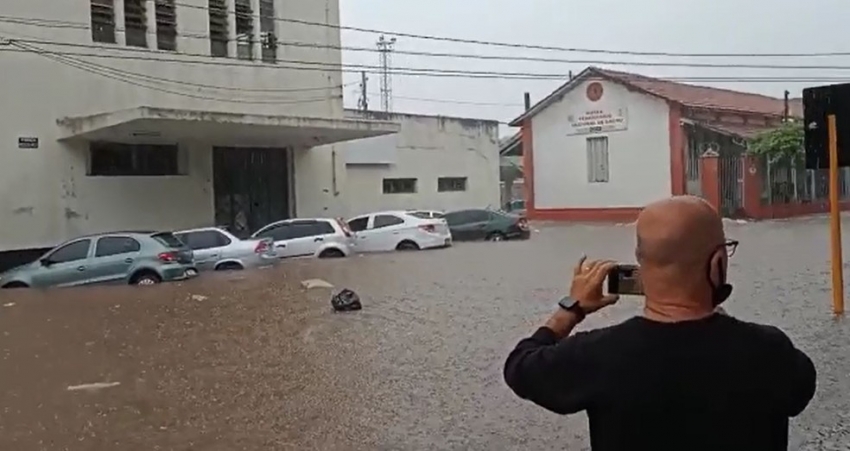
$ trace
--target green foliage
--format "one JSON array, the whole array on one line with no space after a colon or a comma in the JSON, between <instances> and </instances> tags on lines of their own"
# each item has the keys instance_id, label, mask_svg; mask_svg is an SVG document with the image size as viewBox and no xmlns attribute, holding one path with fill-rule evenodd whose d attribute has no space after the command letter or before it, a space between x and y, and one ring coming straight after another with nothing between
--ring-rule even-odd
<instances>
[{"instance_id":1,"label":"green foliage","mask_svg":"<svg viewBox=\"0 0 850 451\"><path fill-rule=\"evenodd\" d=\"M751 154L763 156L771 162L782 162L793 163L801 160L804 155L804 129L801 121L784 123L781 127L767 132L762 133L750 140L748 150Z\"/></svg>"}]
</instances>

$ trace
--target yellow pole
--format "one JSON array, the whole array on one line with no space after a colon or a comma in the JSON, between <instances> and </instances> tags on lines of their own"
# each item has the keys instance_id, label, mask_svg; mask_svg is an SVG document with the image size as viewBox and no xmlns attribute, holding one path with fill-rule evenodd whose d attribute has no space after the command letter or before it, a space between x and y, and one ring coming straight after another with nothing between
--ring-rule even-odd
<instances>
[{"instance_id":1,"label":"yellow pole","mask_svg":"<svg viewBox=\"0 0 850 451\"><path fill-rule=\"evenodd\" d=\"M843 270L839 194L839 175L836 119L835 115L828 115L829 156L829 188L830 206L832 274L833 296L833 307L835 315L843 315L844 308Z\"/></svg>"}]
</instances>

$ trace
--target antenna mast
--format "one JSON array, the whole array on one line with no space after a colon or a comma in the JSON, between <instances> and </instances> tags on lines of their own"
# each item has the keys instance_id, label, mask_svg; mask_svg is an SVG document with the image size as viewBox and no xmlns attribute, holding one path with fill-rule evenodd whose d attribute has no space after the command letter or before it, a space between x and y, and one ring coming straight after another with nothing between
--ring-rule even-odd
<instances>
[{"instance_id":1,"label":"antenna mast","mask_svg":"<svg viewBox=\"0 0 850 451\"><path fill-rule=\"evenodd\" d=\"M392 108L392 83L390 70L391 66L391 54L394 49L394 44L397 42L395 37L388 39L382 34L377 41L377 46L380 58L381 74L380 88L382 108L384 112L390 112Z\"/></svg>"}]
</instances>

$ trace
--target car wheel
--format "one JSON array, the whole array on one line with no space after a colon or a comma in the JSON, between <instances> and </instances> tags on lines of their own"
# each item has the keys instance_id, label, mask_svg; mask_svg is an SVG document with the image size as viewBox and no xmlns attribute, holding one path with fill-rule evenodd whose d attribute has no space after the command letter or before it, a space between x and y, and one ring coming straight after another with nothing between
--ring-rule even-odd
<instances>
[{"instance_id":1,"label":"car wheel","mask_svg":"<svg viewBox=\"0 0 850 451\"><path fill-rule=\"evenodd\" d=\"M420 250L420 248L417 243L414 242L409 240L406 240L401 242L397 245L396 250L401 251L411 251Z\"/></svg>"},{"instance_id":2,"label":"car wheel","mask_svg":"<svg viewBox=\"0 0 850 451\"><path fill-rule=\"evenodd\" d=\"M237 271L242 270L244 269L242 265L238 263L233 262L229 262L217 266L215 269L217 271Z\"/></svg>"},{"instance_id":3,"label":"car wheel","mask_svg":"<svg viewBox=\"0 0 850 451\"><path fill-rule=\"evenodd\" d=\"M157 274L150 272L145 272L137 275L132 279L131 283L132 285L147 286L159 284L161 282L161 278Z\"/></svg>"},{"instance_id":4,"label":"car wheel","mask_svg":"<svg viewBox=\"0 0 850 451\"><path fill-rule=\"evenodd\" d=\"M329 249L326 249L320 253L319 258L324 258L322 259L331 258L341 258L345 257L345 255L341 250L333 248Z\"/></svg>"},{"instance_id":5,"label":"car wheel","mask_svg":"<svg viewBox=\"0 0 850 451\"><path fill-rule=\"evenodd\" d=\"M505 235L499 232L494 232L487 236L487 241L495 241L493 242L503 241L506 239Z\"/></svg>"},{"instance_id":6,"label":"car wheel","mask_svg":"<svg viewBox=\"0 0 850 451\"><path fill-rule=\"evenodd\" d=\"M11 282L2 286L3 289L13 289L28 288L30 287L26 284L22 282Z\"/></svg>"}]
</instances>

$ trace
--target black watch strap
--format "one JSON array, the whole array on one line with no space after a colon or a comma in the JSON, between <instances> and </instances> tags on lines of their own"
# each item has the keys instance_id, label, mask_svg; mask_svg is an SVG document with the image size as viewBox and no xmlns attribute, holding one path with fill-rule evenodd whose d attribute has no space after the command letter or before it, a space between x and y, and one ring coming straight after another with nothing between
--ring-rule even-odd
<instances>
[{"instance_id":1,"label":"black watch strap","mask_svg":"<svg viewBox=\"0 0 850 451\"><path fill-rule=\"evenodd\" d=\"M564 296L558 303L560 307L575 314L580 322L585 318L587 314L578 301L568 296Z\"/></svg>"}]
</instances>

